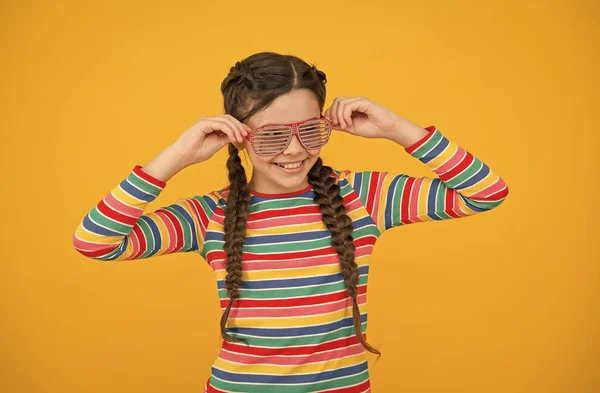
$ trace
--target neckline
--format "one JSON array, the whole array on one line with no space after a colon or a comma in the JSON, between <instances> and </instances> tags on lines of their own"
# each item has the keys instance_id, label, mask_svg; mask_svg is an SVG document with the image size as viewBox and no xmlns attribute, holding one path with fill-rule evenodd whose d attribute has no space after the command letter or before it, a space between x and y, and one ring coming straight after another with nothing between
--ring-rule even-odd
<instances>
[{"instance_id":1,"label":"neckline","mask_svg":"<svg viewBox=\"0 0 600 393\"><path fill-rule=\"evenodd\" d=\"M295 191L284 193L264 193L253 190L255 189L250 189L250 193L253 195L266 198L273 198L284 197L295 196L303 194L307 192L312 188L312 184L309 184L308 186L303 189Z\"/></svg>"}]
</instances>

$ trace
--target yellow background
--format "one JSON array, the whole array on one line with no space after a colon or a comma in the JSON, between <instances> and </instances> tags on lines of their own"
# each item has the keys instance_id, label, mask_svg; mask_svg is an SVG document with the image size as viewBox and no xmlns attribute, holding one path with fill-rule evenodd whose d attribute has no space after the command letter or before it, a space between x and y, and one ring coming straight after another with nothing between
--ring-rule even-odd
<instances>
[{"instance_id":1,"label":"yellow background","mask_svg":"<svg viewBox=\"0 0 600 393\"><path fill-rule=\"evenodd\" d=\"M130 262L104 263L83 258L71 246L71 235L83 216L137 164L144 165L200 117L223 113L220 83L235 62L255 52L267 50L298 55L328 74L328 107L336 96L364 95L422 126L435 124L448 138L475 154L506 180L511 194L497 210L464 219L418 224L390 230L379 239L373 256L369 292L370 315L369 339L384 355L371 370L373 393L394 392L599 392L599 281L598 252L593 220L597 216L598 136L598 7L595 1L511 1L463 1L401 2L391 1L155 2L5 1L0 4L2 163L1 326L0 392L200 392L219 350L219 311L213 274L201 258L191 253ZM322 153L325 163L340 169L377 170L431 177L429 170L390 141L361 139L337 132ZM151 208L172 203L178 197L201 194L226 185L225 148L212 159L178 174Z\"/></svg>"}]
</instances>

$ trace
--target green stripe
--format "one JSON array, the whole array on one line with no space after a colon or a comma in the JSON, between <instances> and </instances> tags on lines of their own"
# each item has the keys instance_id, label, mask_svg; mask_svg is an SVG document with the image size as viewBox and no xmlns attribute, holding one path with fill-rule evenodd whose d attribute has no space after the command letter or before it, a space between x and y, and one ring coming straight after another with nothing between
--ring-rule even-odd
<instances>
[{"instance_id":1,"label":"green stripe","mask_svg":"<svg viewBox=\"0 0 600 393\"><path fill-rule=\"evenodd\" d=\"M129 234L132 230L131 226L124 225L120 223L102 215L95 206L89 213L90 220L91 219L98 224L111 230L119 233L123 235Z\"/></svg>"},{"instance_id":2,"label":"green stripe","mask_svg":"<svg viewBox=\"0 0 600 393\"><path fill-rule=\"evenodd\" d=\"M156 197L161 193L161 189L157 187L152 184L147 182L139 177L133 173L130 173L126 180L138 188L142 189L143 191Z\"/></svg>"},{"instance_id":3,"label":"green stripe","mask_svg":"<svg viewBox=\"0 0 600 393\"><path fill-rule=\"evenodd\" d=\"M453 188L457 188L457 186L465 181L477 173L483 167L483 163L479 160L475 158L473 162L462 172L457 176L445 182L448 187Z\"/></svg>"},{"instance_id":4,"label":"green stripe","mask_svg":"<svg viewBox=\"0 0 600 393\"><path fill-rule=\"evenodd\" d=\"M146 243L146 251L138 258L142 259L148 257L149 254L151 254L155 247L155 243L154 239L153 234L149 226L144 220L140 219L137 223L141 230L144 236Z\"/></svg>"},{"instance_id":5,"label":"green stripe","mask_svg":"<svg viewBox=\"0 0 600 393\"><path fill-rule=\"evenodd\" d=\"M302 251L321 248L331 246L332 242L330 236L325 238L302 242L298 241L295 241L287 243L278 243L266 245L255 245L243 244L243 251L258 254L276 253L290 251ZM379 231L374 225L366 225L364 226L353 230L352 235L354 240L356 240L366 236L373 236L377 237L379 235ZM216 250L223 250L224 246L224 240L210 240L205 243L203 251L204 254Z\"/></svg>"},{"instance_id":6,"label":"green stripe","mask_svg":"<svg viewBox=\"0 0 600 393\"><path fill-rule=\"evenodd\" d=\"M363 206L366 206L368 193L369 186L371 177L371 172L369 171L365 171L367 172L363 172L363 174L361 182L361 186L359 192L359 197L363 204Z\"/></svg>"},{"instance_id":7,"label":"green stripe","mask_svg":"<svg viewBox=\"0 0 600 393\"><path fill-rule=\"evenodd\" d=\"M338 281L339 282L325 284L317 286L305 287L298 287L282 289L274 289L252 290L241 288L240 291L240 297L244 299L271 299L304 297L317 295L328 294L345 290L346 288L343 280ZM359 285L367 284L369 276L364 274L359 277ZM227 299L227 292L225 288L218 290L218 296L222 299Z\"/></svg>"},{"instance_id":8,"label":"green stripe","mask_svg":"<svg viewBox=\"0 0 600 393\"><path fill-rule=\"evenodd\" d=\"M273 209L287 209L314 205L314 201L313 198L307 197L296 197L292 198L289 198L273 200L267 200L258 202L252 205L252 212L258 212Z\"/></svg>"},{"instance_id":9,"label":"green stripe","mask_svg":"<svg viewBox=\"0 0 600 393\"><path fill-rule=\"evenodd\" d=\"M434 213L443 219L450 219L453 218L446 213L445 212L446 207L445 202L445 198L448 188L443 182L440 182L437 192L436 196L435 211Z\"/></svg>"},{"instance_id":10,"label":"green stripe","mask_svg":"<svg viewBox=\"0 0 600 393\"><path fill-rule=\"evenodd\" d=\"M192 233L191 224L179 211L175 210L172 206L164 207L164 209L174 214L177 220L180 224L183 232L183 247L180 251L189 251L192 247Z\"/></svg>"},{"instance_id":11,"label":"green stripe","mask_svg":"<svg viewBox=\"0 0 600 393\"><path fill-rule=\"evenodd\" d=\"M403 198L405 186L408 176L406 175L400 175L398 182L396 184L393 195L392 212L392 222L393 226L399 226L404 224L401 220L401 202Z\"/></svg>"},{"instance_id":12,"label":"green stripe","mask_svg":"<svg viewBox=\"0 0 600 393\"><path fill-rule=\"evenodd\" d=\"M210 384L218 389L231 392L252 393L297 393L316 392L325 390L350 386L359 384L369 379L369 373L367 369L363 372L356 375L312 384L292 385L256 384L230 383L222 381L213 376L210 379Z\"/></svg>"},{"instance_id":13,"label":"green stripe","mask_svg":"<svg viewBox=\"0 0 600 393\"><path fill-rule=\"evenodd\" d=\"M421 146L411 153L412 156L419 159L422 158L433 148L442 140L443 136L440 131L436 129L430 139Z\"/></svg>"},{"instance_id":14,"label":"green stripe","mask_svg":"<svg viewBox=\"0 0 600 393\"><path fill-rule=\"evenodd\" d=\"M355 336L354 326L346 327L333 332L329 332L317 335L296 337L258 338L240 334L230 333L239 337L247 339L249 345L272 348L284 348L292 346L299 346L316 345L342 338L351 337ZM367 331L367 322L365 322L361 325L363 333Z\"/></svg>"}]
</instances>

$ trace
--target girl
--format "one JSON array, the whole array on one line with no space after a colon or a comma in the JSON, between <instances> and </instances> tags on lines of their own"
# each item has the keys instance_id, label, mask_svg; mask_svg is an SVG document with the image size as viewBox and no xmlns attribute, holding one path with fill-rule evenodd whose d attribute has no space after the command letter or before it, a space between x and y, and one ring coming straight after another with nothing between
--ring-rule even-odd
<instances>
[{"instance_id":1,"label":"girl","mask_svg":"<svg viewBox=\"0 0 600 393\"><path fill-rule=\"evenodd\" d=\"M366 341L367 319L366 297L370 257L377 238L387 229L413 223L464 217L493 209L504 200L509 192L504 181L477 158L447 139L435 126L422 128L364 97L337 98L324 113L326 73L294 56L263 51L236 63L221 85L226 115L202 118L146 166L138 166L86 215L73 236L74 247L86 257L106 261L134 260L179 252L196 252L214 269L223 314L221 320L222 345L204 392L298 393L303 392L370 392L367 352L381 354ZM415 178L402 174L372 171L337 170L324 165L318 153L328 141L333 128L364 138L387 138L403 147L405 151L428 166L438 177ZM184 168L208 160L227 143L229 152L227 163L230 185L202 195L178 200L169 206L144 214L147 204L160 195L168 180ZM255 170L249 182L238 153L245 148Z\"/></svg>"}]
</instances>

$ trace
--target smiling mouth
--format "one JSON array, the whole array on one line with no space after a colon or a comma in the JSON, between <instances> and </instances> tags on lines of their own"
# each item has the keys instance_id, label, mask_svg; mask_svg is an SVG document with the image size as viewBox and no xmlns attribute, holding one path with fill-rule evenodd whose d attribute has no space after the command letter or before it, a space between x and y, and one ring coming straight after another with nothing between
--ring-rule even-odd
<instances>
[{"instance_id":1,"label":"smiling mouth","mask_svg":"<svg viewBox=\"0 0 600 393\"><path fill-rule=\"evenodd\" d=\"M277 163L272 163L275 165L279 167L284 169L288 169L292 170L293 169L297 169L303 166L307 159L305 159L303 160L298 162L292 163L283 163L285 164Z\"/></svg>"}]
</instances>

